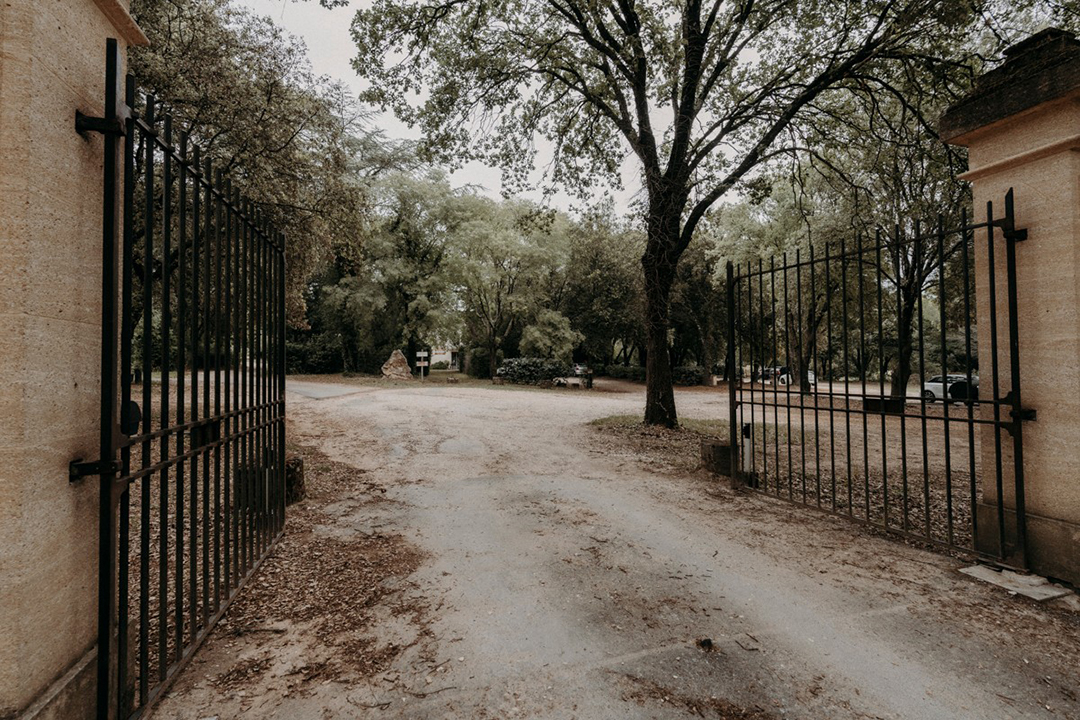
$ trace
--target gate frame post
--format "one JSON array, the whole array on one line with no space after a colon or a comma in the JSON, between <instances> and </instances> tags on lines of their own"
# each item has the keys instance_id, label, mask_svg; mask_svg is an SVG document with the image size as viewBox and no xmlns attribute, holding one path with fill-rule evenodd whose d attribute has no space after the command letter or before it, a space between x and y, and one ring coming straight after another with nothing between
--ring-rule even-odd
<instances>
[{"instance_id":1,"label":"gate frame post","mask_svg":"<svg viewBox=\"0 0 1080 720\"><path fill-rule=\"evenodd\" d=\"M728 331L728 346L726 364L728 379L729 408L730 482L733 490L738 490L743 483L739 473L738 453L740 432L737 417L736 384L736 349L735 345L736 331L735 304L735 283L733 262L729 260L726 265L727 285Z\"/></svg>"},{"instance_id":2,"label":"gate frame post","mask_svg":"<svg viewBox=\"0 0 1080 720\"><path fill-rule=\"evenodd\" d=\"M105 100L103 118L92 118L76 112L76 132L100 132L104 137L102 228L102 311L100 377L101 387L99 460L95 463L72 463L70 475L73 481L87 475L100 475L99 507L98 625L96 714L99 720L109 720L111 691L113 683L112 642L116 624L115 589L117 550L116 536L117 520L116 483L119 470L116 451L118 426L116 396L118 365L119 326L116 300L118 292L121 218L121 138L125 133L123 120L128 114L121 98L122 74L120 49L116 39L108 38L106 46Z\"/></svg>"},{"instance_id":3,"label":"gate frame post","mask_svg":"<svg viewBox=\"0 0 1080 720\"><path fill-rule=\"evenodd\" d=\"M976 79L974 92L949 108L939 120L939 133L943 141L969 149L969 171L959 177L971 182L976 209L1014 188L1021 206L1018 215L1009 192L1003 218L988 218L1006 242L993 267L976 265L978 321L993 309L1009 315L1009 341L998 353L1008 353L1007 391L1001 399L1011 418L1002 424L1012 435L1012 443L1001 442L1002 463L1013 468L1013 480L1000 495L984 475L977 542L982 547L1011 544L1033 572L1080 584L1080 488L1072 480L1080 470L1080 449L1075 442L1080 403L1071 391L1080 380L1080 283L1080 257L1075 248L1080 227L1080 47L1075 34L1051 27L1005 50L1006 62ZM1005 272L1009 288L992 303L987 284L996 272ZM1016 518L1001 531L991 520L1000 511ZM1018 362L1022 335L1025 361L1022 373ZM1024 429L1021 425L1034 419L1037 408L1039 421ZM1018 298L1017 287L1023 286L1023 298ZM984 463L988 461L984 436Z\"/></svg>"}]
</instances>

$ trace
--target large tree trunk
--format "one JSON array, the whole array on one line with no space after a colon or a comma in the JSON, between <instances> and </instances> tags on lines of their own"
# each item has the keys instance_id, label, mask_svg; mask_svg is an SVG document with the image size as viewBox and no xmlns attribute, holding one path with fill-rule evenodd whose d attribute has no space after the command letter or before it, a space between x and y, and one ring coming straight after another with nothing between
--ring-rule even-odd
<instances>
[{"instance_id":1,"label":"large tree trunk","mask_svg":"<svg viewBox=\"0 0 1080 720\"><path fill-rule=\"evenodd\" d=\"M642 258L646 303L646 404L644 420L646 424L675 428L678 424L673 388L668 335L669 325L670 292L674 280L677 257L671 247L678 236L678 214L672 222L650 222L648 246ZM663 234L660 238L652 237L654 233Z\"/></svg>"},{"instance_id":2,"label":"large tree trunk","mask_svg":"<svg viewBox=\"0 0 1080 720\"><path fill-rule=\"evenodd\" d=\"M416 364L418 359L416 355L418 348L418 341L415 335L410 335L407 341L406 348L406 359L409 364L411 372L415 374L417 370Z\"/></svg>"}]
</instances>

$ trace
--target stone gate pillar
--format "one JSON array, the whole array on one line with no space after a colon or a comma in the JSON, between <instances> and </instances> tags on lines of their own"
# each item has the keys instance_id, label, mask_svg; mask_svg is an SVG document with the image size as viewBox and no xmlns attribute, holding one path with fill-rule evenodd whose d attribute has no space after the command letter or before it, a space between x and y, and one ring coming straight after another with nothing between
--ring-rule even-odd
<instances>
[{"instance_id":1,"label":"stone gate pillar","mask_svg":"<svg viewBox=\"0 0 1080 720\"><path fill-rule=\"evenodd\" d=\"M147 41L127 12L127 0L6 0L0 3L0 717L24 720L50 718L77 719L94 717L95 684L94 649L96 638L98 484L95 477L74 485L68 482L68 462L76 458L96 459L98 442L101 309L102 177L103 144L100 134L83 138L74 131L75 110L97 117L103 112L106 38L118 38L121 48Z\"/></svg>"},{"instance_id":2,"label":"stone gate pillar","mask_svg":"<svg viewBox=\"0 0 1080 720\"><path fill-rule=\"evenodd\" d=\"M1023 437L1028 561L1033 572L1080 584L1080 44L1071 33L1050 28L1008 49L1004 65L978 78L973 93L947 110L939 124L943 141L969 148L969 170L963 177L972 183L976 220L981 221L988 200L995 204L995 216L1000 216L1006 191L1015 189L1016 227L1027 229L1027 237L1016 248L1020 364L1023 405L1038 412L1035 422L1024 422ZM993 429L984 429L981 439L983 465L979 525L979 544L992 551L997 547L997 525ZM980 328L980 397L989 396L988 286L983 233L976 238L977 318ZM1009 390L1006 299L1004 242L1000 240L995 252L1003 395ZM1011 515L1016 503L1011 487L1011 446L1005 433L1005 505ZM1016 528L1014 515L1006 523L1007 541Z\"/></svg>"}]
</instances>

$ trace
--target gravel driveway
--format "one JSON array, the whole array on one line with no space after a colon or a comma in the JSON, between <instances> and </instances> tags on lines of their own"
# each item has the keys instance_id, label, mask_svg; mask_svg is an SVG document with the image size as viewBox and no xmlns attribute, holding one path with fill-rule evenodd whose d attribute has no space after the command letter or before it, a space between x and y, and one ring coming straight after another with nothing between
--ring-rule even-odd
<instances>
[{"instance_id":1,"label":"gravel driveway","mask_svg":"<svg viewBox=\"0 0 1080 720\"><path fill-rule=\"evenodd\" d=\"M228 617L157 709L155 718L520 718L1080 718L1080 622L1068 608L1038 605L959 575L961 562L869 534L849 524L765 499L734 494L702 471L685 474L632 450L605 443L587 421L602 416L640 413L645 394L636 386L609 387L617 392L438 386L351 386L289 381L291 439L362 475L368 493L383 495L379 503L351 496L324 503L325 521L313 526L312 537L400 537L421 559L407 577L388 580L395 593L364 609L372 654L393 647L390 664L371 673L321 674L310 670L334 652L311 641L309 624L247 611L256 631L230 632ZM682 417L726 417L726 397L721 391L697 389L677 394ZM258 672L235 674L254 658L265 658Z\"/></svg>"}]
</instances>

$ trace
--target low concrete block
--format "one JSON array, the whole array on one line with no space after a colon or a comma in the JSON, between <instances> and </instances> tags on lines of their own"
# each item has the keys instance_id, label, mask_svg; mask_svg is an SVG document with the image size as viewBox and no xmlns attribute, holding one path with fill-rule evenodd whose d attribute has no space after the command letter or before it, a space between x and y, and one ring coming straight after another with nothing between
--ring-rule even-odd
<instances>
[{"instance_id":1,"label":"low concrete block","mask_svg":"<svg viewBox=\"0 0 1080 720\"><path fill-rule=\"evenodd\" d=\"M306 488L303 458L296 455L291 455L286 459L285 468L285 480L286 504L291 504L303 500L306 496Z\"/></svg>"},{"instance_id":2,"label":"low concrete block","mask_svg":"<svg viewBox=\"0 0 1080 720\"><path fill-rule=\"evenodd\" d=\"M702 463L709 470L717 474L730 477L731 473L731 448L729 444L724 442L708 440L703 440L701 446Z\"/></svg>"},{"instance_id":3,"label":"low concrete block","mask_svg":"<svg viewBox=\"0 0 1080 720\"><path fill-rule=\"evenodd\" d=\"M1005 589L1012 593L1020 594L1040 602L1058 598L1071 594L1070 590L1050 583L1046 578L1035 575L1024 575L1006 570L998 571L983 565L977 565L960 569L960 572L976 579L996 585Z\"/></svg>"}]
</instances>

